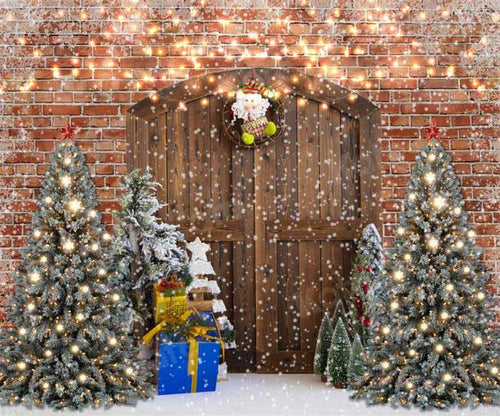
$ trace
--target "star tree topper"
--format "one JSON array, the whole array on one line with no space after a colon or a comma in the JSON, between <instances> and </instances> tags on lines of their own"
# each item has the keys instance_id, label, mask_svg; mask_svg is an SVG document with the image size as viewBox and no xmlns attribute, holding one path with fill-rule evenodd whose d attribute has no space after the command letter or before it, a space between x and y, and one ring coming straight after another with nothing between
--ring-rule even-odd
<instances>
[{"instance_id":1,"label":"star tree topper","mask_svg":"<svg viewBox=\"0 0 500 416\"><path fill-rule=\"evenodd\" d=\"M426 129L426 140L437 139L435 140L440 140L440 132L438 127L432 122L431 123L430 128Z\"/></svg>"},{"instance_id":2,"label":"star tree topper","mask_svg":"<svg viewBox=\"0 0 500 416\"><path fill-rule=\"evenodd\" d=\"M193 261L198 259L204 261L208 261L206 253L210 250L210 246L207 244L202 242L199 238L200 237L196 237L196 239L190 243L186 244L187 249L192 252L191 260Z\"/></svg>"},{"instance_id":3,"label":"star tree topper","mask_svg":"<svg viewBox=\"0 0 500 416\"><path fill-rule=\"evenodd\" d=\"M74 135L75 129L71 126L69 122L66 122L65 126L64 127L59 129L59 130L61 133L61 140L67 140L65 139L74 140Z\"/></svg>"}]
</instances>

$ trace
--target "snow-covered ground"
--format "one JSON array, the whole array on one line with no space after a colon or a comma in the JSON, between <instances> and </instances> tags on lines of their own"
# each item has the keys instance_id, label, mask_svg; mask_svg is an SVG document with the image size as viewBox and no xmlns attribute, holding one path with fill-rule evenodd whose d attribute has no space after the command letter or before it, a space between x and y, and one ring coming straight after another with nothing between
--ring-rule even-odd
<instances>
[{"instance_id":1,"label":"snow-covered ground","mask_svg":"<svg viewBox=\"0 0 500 416\"><path fill-rule=\"evenodd\" d=\"M473 410L462 410L423 412L418 410L394 409L384 406L367 407L363 402L349 400L346 391L333 389L320 382L318 376L308 375L270 375L248 374L230 374L230 380L218 383L217 392L182 395L156 396L154 400L142 402L135 407L116 407L106 410L87 410L83 412L53 412L49 410L30 410L20 407L0 407L0 416L42 416L46 415L113 416L227 416L233 415L250 416L293 416L298 415L319 416L323 415L348 416L394 416L405 415L434 416L438 415L455 416L489 416L500 415L500 407L483 406Z\"/></svg>"}]
</instances>

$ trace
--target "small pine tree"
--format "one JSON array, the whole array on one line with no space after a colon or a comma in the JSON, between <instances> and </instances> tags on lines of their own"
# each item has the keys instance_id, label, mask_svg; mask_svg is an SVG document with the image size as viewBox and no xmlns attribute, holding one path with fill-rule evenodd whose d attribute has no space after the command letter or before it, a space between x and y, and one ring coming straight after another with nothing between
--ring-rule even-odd
<instances>
[{"instance_id":1,"label":"small pine tree","mask_svg":"<svg viewBox=\"0 0 500 416\"><path fill-rule=\"evenodd\" d=\"M363 346L359 334L356 334L352 343L348 368L348 378L350 384L354 382L364 375L364 369L363 365L364 363L363 356Z\"/></svg>"},{"instance_id":2,"label":"small pine tree","mask_svg":"<svg viewBox=\"0 0 500 416\"><path fill-rule=\"evenodd\" d=\"M82 153L74 143L68 140L60 145L52 156L42 186L38 203L40 210L34 214L31 234L22 255L22 262L14 277L15 291L10 298L7 320L13 325L1 331L0 396L4 404L22 403L27 406L76 409L123 404L133 404L139 399L149 395L142 363L135 363L136 352L130 336L128 302L121 292L119 277L112 274L109 259L108 248L111 237L102 226L95 189Z\"/></svg>"},{"instance_id":3,"label":"small pine tree","mask_svg":"<svg viewBox=\"0 0 500 416\"><path fill-rule=\"evenodd\" d=\"M339 319L342 319L344 324L347 329L347 321L348 323L346 312L343 303L341 299L339 299L336 305L333 316L332 315L331 321L332 329L335 329Z\"/></svg>"},{"instance_id":4,"label":"small pine tree","mask_svg":"<svg viewBox=\"0 0 500 416\"><path fill-rule=\"evenodd\" d=\"M325 313L319 331L316 347L314 359L314 369L315 373L320 375L324 375L327 367L328 355L331 344L333 332L332 323L328 314L329 313Z\"/></svg>"},{"instance_id":5,"label":"small pine tree","mask_svg":"<svg viewBox=\"0 0 500 416\"><path fill-rule=\"evenodd\" d=\"M338 319L338 320L333 333L332 340L328 356L327 369L327 381L337 388L344 388L347 386L348 378L348 369L351 345L350 343L348 334L344 323L342 319Z\"/></svg>"}]
</instances>

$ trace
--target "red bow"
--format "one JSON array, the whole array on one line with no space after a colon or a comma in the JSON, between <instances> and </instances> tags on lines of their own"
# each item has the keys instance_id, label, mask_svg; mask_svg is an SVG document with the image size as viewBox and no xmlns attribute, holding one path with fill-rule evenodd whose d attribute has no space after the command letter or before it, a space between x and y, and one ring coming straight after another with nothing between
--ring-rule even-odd
<instances>
[{"instance_id":1,"label":"red bow","mask_svg":"<svg viewBox=\"0 0 500 416\"><path fill-rule=\"evenodd\" d=\"M427 129L426 130L426 140L437 139L435 140L440 140L441 137L440 136L439 128L437 126L436 127L432 121L431 124L429 128Z\"/></svg>"},{"instance_id":2,"label":"red bow","mask_svg":"<svg viewBox=\"0 0 500 416\"><path fill-rule=\"evenodd\" d=\"M69 122L68 121L64 127L59 129L59 130L61 133L61 140L65 140L67 139L74 140L74 133L75 129L72 127L71 126Z\"/></svg>"}]
</instances>

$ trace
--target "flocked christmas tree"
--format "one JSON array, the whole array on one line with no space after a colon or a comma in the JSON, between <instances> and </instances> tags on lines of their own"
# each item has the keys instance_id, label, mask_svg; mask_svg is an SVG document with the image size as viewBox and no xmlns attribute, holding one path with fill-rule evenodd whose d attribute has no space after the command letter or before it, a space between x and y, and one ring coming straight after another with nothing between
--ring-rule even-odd
<instances>
[{"instance_id":1,"label":"flocked christmas tree","mask_svg":"<svg viewBox=\"0 0 500 416\"><path fill-rule=\"evenodd\" d=\"M331 344L333 332L332 323L328 314L329 313L325 313L320 326L315 352L314 359L314 372L320 375L324 375L326 371L328 355Z\"/></svg>"},{"instance_id":2,"label":"flocked christmas tree","mask_svg":"<svg viewBox=\"0 0 500 416\"><path fill-rule=\"evenodd\" d=\"M344 305L341 299L339 299L335 307L334 312L331 319L331 323L333 330L334 330L336 326L339 319L342 319L347 330L347 321L348 323L346 312L344 306Z\"/></svg>"},{"instance_id":3,"label":"flocked christmas tree","mask_svg":"<svg viewBox=\"0 0 500 416\"><path fill-rule=\"evenodd\" d=\"M344 388L347 386L348 378L348 369L351 345L344 321L343 319L339 318L333 332L332 340L327 361L327 379L330 384L337 388Z\"/></svg>"},{"instance_id":4,"label":"flocked christmas tree","mask_svg":"<svg viewBox=\"0 0 500 416\"><path fill-rule=\"evenodd\" d=\"M451 159L437 140L437 129L431 125L427 138L432 139L418 156L408 186L393 256L387 264L388 275L392 278L389 292L390 298L383 325L375 334L369 349L364 382L355 390L355 397L366 397L369 403L390 403L394 405L415 406L424 409L471 405L494 402L498 396L498 368L495 362L494 349L499 340L493 339L489 324L495 320L491 310L491 298L486 287L488 276L477 262L481 251L475 248L475 233L468 224L458 180L451 164Z\"/></svg>"},{"instance_id":5,"label":"flocked christmas tree","mask_svg":"<svg viewBox=\"0 0 500 416\"><path fill-rule=\"evenodd\" d=\"M0 395L4 403L23 403L27 405L80 409L87 406L111 405L115 403L132 404L150 394L139 365L132 360L136 352L129 337L127 300L121 294L119 278L110 273L108 247L111 237L100 223L95 190L82 154L71 140L65 140L51 157L39 198L40 211L34 214L32 228L26 248L22 252L22 262L14 276L15 291L10 298L7 318L12 324L11 329L4 329L1 334ZM63 133L63 139L72 139L73 130L68 124Z\"/></svg>"},{"instance_id":6,"label":"flocked christmas tree","mask_svg":"<svg viewBox=\"0 0 500 416\"><path fill-rule=\"evenodd\" d=\"M351 303L349 307L349 326L351 334L358 333L363 344L366 344L369 336L369 328L372 322L372 312L376 305L381 302L386 291L382 273L382 263L383 257L382 253L381 238L374 224L370 224L364 228L358 243L358 251L353 266L350 279L351 281Z\"/></svg>"},{"instance_id":7,"label":"flocked christmas tree","mask_svg":"<svg viewBox=\"0 0 500 416\"><path fill-rule=\"evenodd\" d=\"M358 333L354 337L351 347L348 366L348 379L350 383L356 382L359 378L363 376L364 370L363 345L360 337Z\"/></svg>"}]
</instances>

